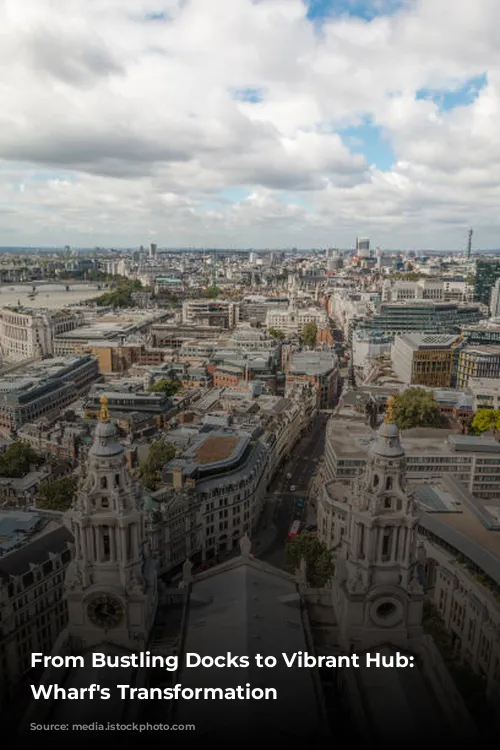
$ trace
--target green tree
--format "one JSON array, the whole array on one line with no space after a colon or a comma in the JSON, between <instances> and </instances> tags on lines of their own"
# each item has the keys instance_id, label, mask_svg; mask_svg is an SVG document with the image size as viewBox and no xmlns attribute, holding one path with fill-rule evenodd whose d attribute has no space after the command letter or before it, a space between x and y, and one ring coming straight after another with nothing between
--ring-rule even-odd
<instances>
[{"instance_id":1,"label":"green tree","mask_svg":"<svg viewBox=\"0 0 500 750\"><path fill-rule=\"evenodd\" d=\"M40 457L26 441L15 441L0 456L0 476L12 478L19 478L24 476L29 472L32 465L38 465L41 461Z\"/></svg>"},{"instance_id":2,"label":"green tree","mask_svg":"<svg viewBox=\"0 0 500 750\"><path fill-rule=\"evenodd\" d=\"M471 423L472 431L478 434L491 430L495 432L500 429L500 411L498 410L483 408L485 409L479 409L474 416Z\"/></svg>"},{"instance_id":3,"label":"green tree","mask_svg":"<svg viewBox=\"0 0 500 750\"><path fill-rule=\"evenodd\" d=\"M163 440L157 440L152 443L147 457L140 467L140 474L142 481L148 490L153 490L157 489L159 483L161 470L175 457L176 453L175 446Z\"/></svg>"},{"instance_id":4,"label":"green tree","mask_svg":"<svg viewBox=\"0 0 500 750\"><path fill-rule=\"evenodd\" d=\"M286 334L282 331L278 329L272 328L268 328L268 332L270 336L281 341L285 339L286 338Z\"/></svg>"},{"instance_id":5,"label":"green tree","mask_svg":"<svg viewBox=\"0 0 500 750\"><path fill-rule=\"evenodd\" d=\"M394 409L395 421L400 429L410 429L414 427L438 427L441 423L441 415L439 406L435 400L432 392L427 391L422 388L411 388L397 395L395 399Z\"/></svg>"},{"instance_id":6,"label":"green tree","mask_svg":"<svg viewBox=\"0 0 500 750\"><path fill-rule=\"evenodd\" d=\"M171 396L178 392L181 386L178 380L162 379L149 387L148 391L152 393L165 393L169 396Z\"/></svg>"},{"instance_id":7,"label":"green tree","mask_svg":"<svg viewBox=\"0 0 500 750\"><path fill-rule=\"evenodd\" d=\"M322 544L315 534L305 532L289 539L286 546L286 567L289 572L294 573L300 566L303 557L306 563L306 573L308 582L312 587L319 588L327 586L333 575L334 569L332 557L332 553Z\"/></svg>"},{"instance_id":8,"label":"green tree","mask_svg":"<svg viewBox=\"0 0 500 750\"><path fill-rule=\"evenodd\" d=\"M306 346L313 347L316 345L318 330L316 322L310 322L305 324L302 330L301 336L301 340L302 344Z\"/></svg>"},{"instance_id":9,"label":"green tree","mask_svg":"<svg viewBox=\"0 0 500 750\"><path fill-rule=\"evenodd\" d=\"M77 489L78 482L75 477L70 476L68 477L62 477L42 485L39 489L36 505L40 509L65 511L71 506Z\"/></svg>"},{"instance_id":10,"label":"green tree","mask_svg":"<svg viewBox=\"0 0 500 750\"><path fill-rule=\"evenodd\" d=\"M107 292L96 299L96 303L101 306L112 306L117 308L124 307L131 307L136 306L132 296L133 292L140 291L142 287L141 281L128 279L129 278L120 277L116 284L116 288L112 291Z\"/></svg>"}]
</instances>

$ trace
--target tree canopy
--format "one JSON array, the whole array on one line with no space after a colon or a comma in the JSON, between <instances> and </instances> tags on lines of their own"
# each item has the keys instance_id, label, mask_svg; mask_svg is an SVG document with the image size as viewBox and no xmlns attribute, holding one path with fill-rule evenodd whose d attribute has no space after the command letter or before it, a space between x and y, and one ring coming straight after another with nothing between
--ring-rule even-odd
<instances>
[{"instance_id":1,"label":"tree canopy","mask_svg":"<svg viewBox=\"0 0 500 750\"><path fill-rule=\"evenodd\" d=\"M120 278L118 282L115 290L107 292L96 299L97 304L101 306L126 307L134 307L135 303L132 296L132 293L142 290L142 285L140 281L136 280L131 280L127 278Z\"/></svg>"},{"instance_id":2,"label":"tree canopy","mask_svg":"<svg viewBox=\"0 0 500 750\"><path fill-rule=\"evenodd\" d=\"M77 489L78 482L75 477L70 476L68 477L62 477L46 483L42 485L39 489L36 505L39 509L66 511L71 505Z\"/></svg>"},{"instance_id":3,"label":"tree canopy","mask_svg":"<svg viewBox=\"0 0 500 750\"><path fill-rule=\"evenodd\" d=\"M286 567L290 573L294 573L300 566L303 557L306 564L306 572L308 583L315 588L321 588L327 586L333 575L334 569L331 551L327 549L313 533L305 532L289 539L286 546Z\"/></svg>"},{"instance_id":4,"label":"tree canopy","mask_svg":"<svg viewBox=\"0 0 500 750\"><path fill-rule=\"evenodd\" d=\"M31 446L26 441L14 441L0 456L0 476L11 478L19 478L24 476L29 472L32 465L40 463L41 459Z\"/></svg>"},{"instance_id":5,"label":"tree canopy","mask_svg":"<svg viewBox=\"0 0 500 750\"><path fill-rule=\"evenodd\" d=\"M147 489L154 491L158 486L160 479L160 473L164 466L175 457L176 453L175 446L163 440L157 440L152 443L147 457L140 467L140 474L142 481Z\"/></svg>"},{"instance_id":6,"label":"tree canopy","mask_svg":"<svg viewBox=\"0 0 500 750\"><path fill-rule=\"evenodd\" d=\"M314 322L309 322L303 326L301 336L301 342L306 346L313 347L316 345L318 330L317 324Z\"/></svg>"},{"instance_id":7,"label":"tree canopy","mask_svg":"<svg viewBox=\"0 0 500 750\"><path fill-rule=\"evenodd\" d=\"M178 392L181 386L180 381L169 379L163 379L158 381L148 388L148 391L152 393L165 393L169 396L171 396Z\"/></svg>"},{"instance_id":8,"label":"tree canopy","mask_svg":"<svg viewBox=\"0 0 500 750\"><path fill-rule=\"evenodd\" d=\"M422 388L411 388L397 395L395 399L394 409L395 421L400 429L410 429L414 427L439 427L441 423L441 415L439 406L435 400L433 393Z\"/></svg>"},{"instance_id":9,"label":"tree canopy","mask_svg":"<svg viewBox=\"0 0 500 750\"><path fill-rule=\"evenodd\" d=\"M474 416L471 423L472 431L476 433L482 433L491 430L495 432L500 429L500 410L490 409L483 408L485 409L479 409Z\"/></svg>"},{"instance_id":10,"label":"tree canopy","mask_svg":"<svg viewBox=\"0 0 500 750\"><path fill-rule=\"evenodd\" d=\"M281 330L273 328L268 328L268 332L270 336L281 341L285 339L286 338L286 334Z\"/></svg>"}]
</instances>

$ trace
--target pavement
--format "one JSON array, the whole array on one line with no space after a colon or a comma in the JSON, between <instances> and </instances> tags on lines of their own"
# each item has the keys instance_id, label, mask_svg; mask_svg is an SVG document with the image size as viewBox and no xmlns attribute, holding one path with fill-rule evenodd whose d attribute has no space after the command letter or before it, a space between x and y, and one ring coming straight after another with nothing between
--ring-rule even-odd
<instances>
[{"instance_id":1,"label":"pavement","mask_svg":"<svg viewBox=\"0 0 500 750\"><path fill-rule=\"evenodd\" d=\"M324 452L325 432L326 424L329 414L319 413L308 432L297 444L284 467L278 471L270 488L270 493L264 509L260 526L253 538L252 547L253 554L267 562L281 568L285 568L285 547L290 527L295 518L300 518L306 525L315 523L315 509L307 502L311 481L318 467ZM298 499L303 499L304 505L302 511L297 505ZM285 478L288 473L292 475L290 479ZM293 486L294 490L289 489Z\"/></svg>"}]
</instances>

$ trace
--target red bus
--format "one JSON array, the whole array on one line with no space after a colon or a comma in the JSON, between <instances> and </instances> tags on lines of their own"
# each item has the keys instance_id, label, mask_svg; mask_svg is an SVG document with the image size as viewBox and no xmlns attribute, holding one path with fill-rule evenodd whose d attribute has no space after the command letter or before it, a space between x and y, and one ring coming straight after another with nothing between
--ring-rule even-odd
<instances>
[{"instance_id":1,"label":"red bus","mask_svg":"<svg viewBox=\"0 0 500 750\"><path fill-rule=\"evenodd\" d=\"M292 538L299 534L301 530L302 524L300 521L296 520L292 523L288 536L290 538Z\"/></svg>"}]
</instances>

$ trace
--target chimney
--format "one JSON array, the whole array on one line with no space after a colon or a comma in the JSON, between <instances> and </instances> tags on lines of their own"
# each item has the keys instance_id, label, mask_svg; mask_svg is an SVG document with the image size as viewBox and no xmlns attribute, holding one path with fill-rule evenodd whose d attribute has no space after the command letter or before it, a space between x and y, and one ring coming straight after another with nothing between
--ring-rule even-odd
<instances>
[{"instance_id":1,"label":"chimney","mask_svg":"<svg viewBox=\"0 0 500 750\"><path fill-rule=\"evenodd\" d=\"M175 490L182 489L183 485L182 467L178 466L174 466L172 473L173 481L173 486Z\"/></svg>"}]
</instances>

